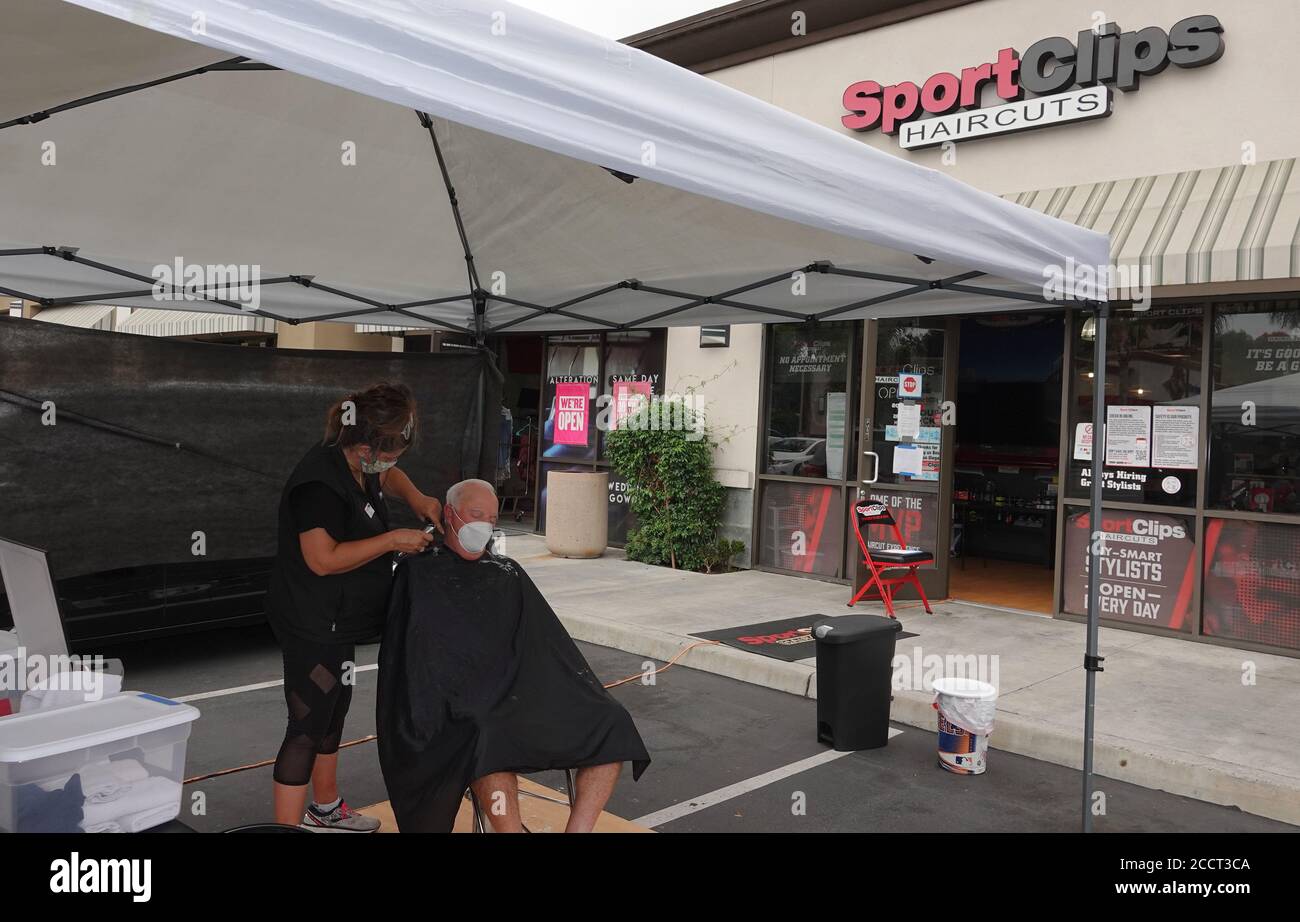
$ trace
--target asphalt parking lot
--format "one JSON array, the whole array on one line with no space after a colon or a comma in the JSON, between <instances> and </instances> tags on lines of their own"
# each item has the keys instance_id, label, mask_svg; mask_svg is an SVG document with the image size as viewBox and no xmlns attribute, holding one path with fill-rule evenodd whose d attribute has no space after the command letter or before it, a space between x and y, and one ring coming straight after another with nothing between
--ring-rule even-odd
<instances>
[{"instance_id":1,"label":"asphalt parking lot","mask_svg":"<svg viewBox=\"0 0 1300 922\"><path fill-rule=\"evenodd\" d=\"M833 753L815 739L815 701L676 666L657 675L653 687L631 682L612 691L634 716L654 760L638 783L625 771L607 810L667 832L1048 832L1078 830L1081 780L1078 771L991 749L987 774L974 777L954 776L937 767L935 734L902 725L884 749L845 754ZM282 736L285 715L279 650L268 628L255 626L127 644L101 652L124 659L127 687L189 701L203 713L194 726L187 753L186 777L229 772L188 785L181 819L198 831L215 831L271 818L271 766L228 772L274 758ZM1100 778L1096 786L1107 793L1108 813L1095 821L1098 832L1210 832L1295 831L1295 827L1227 808ZM347 746L340 759L341 790L355 808L386 800L374 742ZM358 681L343 739L358 740L373 735L377 645L358 648ZM606 683L641 672L644 658L583 643L584 655ZM535 779L557 789L564 783L561 773L546 773ZM204 813L190 815L198 792Z\"/></svg>"}]
</instances>

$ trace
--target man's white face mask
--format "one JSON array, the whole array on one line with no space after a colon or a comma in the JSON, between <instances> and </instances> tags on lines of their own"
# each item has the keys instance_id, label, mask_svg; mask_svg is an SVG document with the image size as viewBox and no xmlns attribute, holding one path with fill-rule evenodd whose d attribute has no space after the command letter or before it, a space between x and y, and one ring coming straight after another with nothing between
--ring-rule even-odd
<instances>
[{"instance_id":1,"label":"man's white face mask","mask_svg":"<svg viewBox=\"0 0 1300 922\"><path fill-rule=\"evenodd\" d=\"M491 523L483 521L467 522L460 516L459 512L452 507L456 513L456 517L461 519L463 524L457 529L457 536L461 545L468 553L475 554L482 552L486 547L493 535L493 527Z\"/></svg>"}]
</instances>

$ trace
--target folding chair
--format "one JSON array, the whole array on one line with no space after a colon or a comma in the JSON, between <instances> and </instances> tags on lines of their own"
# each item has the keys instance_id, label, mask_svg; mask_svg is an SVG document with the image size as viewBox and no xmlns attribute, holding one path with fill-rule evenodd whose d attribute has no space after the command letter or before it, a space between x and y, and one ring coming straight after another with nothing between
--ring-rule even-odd
<instances>
[{"instance_id":1,"label":"folding chair","mask_svg":"<svg viewBox=\"0 0 1300 922\"><path fill-rule=\"evenodd\" d=\"M908 548L887 504L863 499L854 505L855 534L863 556L863 562L869 573L867 580L847 604L852 608L873 586L878 591L890 618L896 618L892 602L896 587L905 584L915 585L927 613L933 613L917 572L921 564L933 561L933 554L918 548ZM898 548L870 550L864 529L871 525L883 525L892 528ZM906 569L905 575L888 577L884 576L886 570Z\"/></svg>"},{"instance_id":2,"label":"folding chair","mask_svg":"<svg viewBox=\"0 0 1300 922\"><path fill-rule=\"evenodd\" d=\"M487 833L490 828L490 821L482 806L471 788L467 788L465 796L471 801L473 816L473 833ZM566 791L570 811L575 806L575 777L573 769L565 769ZM521 791L520 793L527 795L531 792ZM529 831L525 825L524 830Z\"/></svg>"}]
</instances>

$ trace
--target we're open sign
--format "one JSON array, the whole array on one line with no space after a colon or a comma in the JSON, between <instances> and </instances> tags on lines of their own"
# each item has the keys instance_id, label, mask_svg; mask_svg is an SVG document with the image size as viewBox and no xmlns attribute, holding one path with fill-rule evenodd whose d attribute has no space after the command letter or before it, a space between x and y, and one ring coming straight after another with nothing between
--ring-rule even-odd
<instances>
[{"instance_id":1,"label":"we're open sign","mask_svg":"<svg viewBox=\"0 0 1300 922\"><path fill-rule=\"evenodd\" d=\"M553 442L557 444L587 446L588 442L588 419L589 385L583 382L561 382L556 384L554 415Z\"/></svg>"}]
</instances>

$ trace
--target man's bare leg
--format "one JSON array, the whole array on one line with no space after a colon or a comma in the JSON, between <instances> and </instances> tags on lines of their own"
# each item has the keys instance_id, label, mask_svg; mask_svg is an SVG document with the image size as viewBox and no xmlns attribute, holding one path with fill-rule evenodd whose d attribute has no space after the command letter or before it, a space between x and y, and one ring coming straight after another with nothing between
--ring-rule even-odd
<instances>
[{"instance_id":1,"label":"man's bare leg","mask_svg":"<svg viewBox=\"0 0 1300 922\"><path fill-rule=\"evenodd\" d=\"M471 787L481 807L487 814L494 832L503 833L522 833L523 829L519 808L517 776L513 773L503 772L486 775L473 782Z\"/></svg>"},{"instance_id":2,"label":"man's bare leg","mask_svg":"<svg viewBox=\"0 0 1300 922\"><path fill-rule=\"evenodd\" d=\"M565 831L570 832L592 832L599 816L612 793L622 768L622 763L609 763L580 769L576 772L575 787L575 801Z\"/></svg>"}]
</instances>

